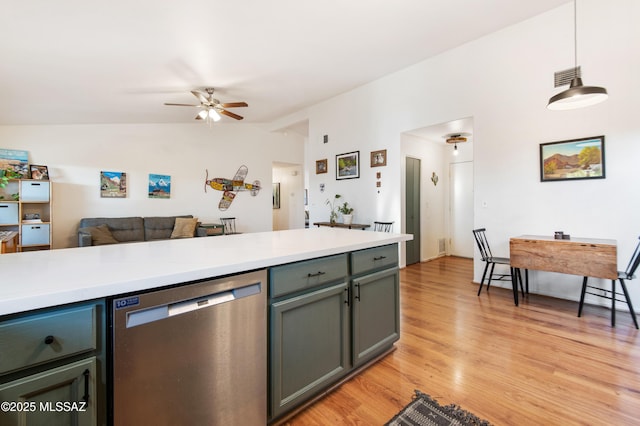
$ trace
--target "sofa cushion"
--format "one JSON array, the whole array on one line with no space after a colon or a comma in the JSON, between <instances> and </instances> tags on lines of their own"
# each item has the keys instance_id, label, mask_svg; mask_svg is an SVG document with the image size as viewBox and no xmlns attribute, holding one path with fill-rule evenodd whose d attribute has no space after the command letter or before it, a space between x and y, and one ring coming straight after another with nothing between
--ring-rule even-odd
<instances>
[{"instance_id":1,"label":"sofa cushion","mask_svg":"<svg viewBox=\"0 0 640 426\"><path fill-rule=\"evenodd\" d=\"M96 226L80 228L78 232L90 234L92 242L92 245L100 245L115 244L120 242L115 239L109 228L106 224Z\"/></svg>"},{"instance_id":2,"label":"sofa cushion","mask_svg":"<svg viewBox=\"0 0 640 426\"><path fill-rule=\"evenodd\" d=\"M118 242L144 241L144 229L142 217L120 217L116 218L83 218L80 222L80 228L99 226L99 225L106 224L114 237Z\"/></svg>"},{"instance_id":3,"label":"sofa cushion","mask_svg":"<svg viewBox=\"0 0 640 426\"><path fill-rule=\"evenodd\" d=\"M175 225L176 217L183 218L193 218L193 215L184 215L182 216L152 217L144 217L144 236L145 240L149 241L161 239L170 239Z\"/></svg>"},{"instance_id":4,"label":"sofa cushion","mask_svg":"<svg viewBox=\"0 0 640 426\"><path fill-rule=\"evenodd\" d=\"M194 237L196 228L198 222L198 218L183 218L179 217L175 219L175 224L170 238L190 238Z\"/></svg>"}]
</instances>

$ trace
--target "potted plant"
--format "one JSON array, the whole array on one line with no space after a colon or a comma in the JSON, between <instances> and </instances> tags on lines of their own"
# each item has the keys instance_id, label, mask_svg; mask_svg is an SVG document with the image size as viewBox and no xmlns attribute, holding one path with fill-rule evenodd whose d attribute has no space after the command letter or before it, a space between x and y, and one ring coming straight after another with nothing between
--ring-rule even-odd
<instances>
[{"instance_id":1,"label":"potted plant","mask_svg":"<svg viewBox=\"0 0 640 426\"><path fill-rule=\"evenodd\" d=\"M0 188L3 188L7 186L9 179L9 178L6 174L5 170L0 169Z\"/></svg>"},{"instance_id":2,"label":"potted plant","mask_svg":"<svg viewBox=\"0 0 640 426\"><path fill-rule=\"evenodd\" d=\"M349 206L348 202L344 202L341 206L338 207L338 211L343 215L343 222L346 224L351 224L352 222L353 214L352 214L354 209L353 208Z\"/></svg>"},{"instance_id":3,"label":"potted plant","mask_svg":"<svg viewBox=\"0 0 640 426\"><path fill-rule=\"evenodd\" d=\"M331 224L335 223L337 218L336 203L337 200L341 198L341 194L335 194L333 200L329 199L326 200L325 204L329 205L331 209L330 214L330 220L329 220Z\"/></svg>"}]
</instances>

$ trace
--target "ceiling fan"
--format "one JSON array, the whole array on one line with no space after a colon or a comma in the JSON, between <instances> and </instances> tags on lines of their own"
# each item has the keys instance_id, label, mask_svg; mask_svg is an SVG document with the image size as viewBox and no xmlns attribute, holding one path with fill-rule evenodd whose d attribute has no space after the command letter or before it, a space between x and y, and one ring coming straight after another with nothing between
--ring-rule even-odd
<instances>
[{"instance_id":1,"label":"ceiling fan","mask_svg":"<svg viewBox=\"0 0 640 426\"><path fill-rule=\"evenodd\" d=\"M196 107L201 109L195 117L196 120L204 120L208 119L214 121L219 121L221 118L220 114L239 120L243 120L243 117L227 110L227 108L246 107L249 105L245 102L240 102L222 103L213 97L214 92L214 88L193 89L191 92L200 102L200 104L194 104L164 103L164 105L173 106L181 106Z\"/></svg>"}]
</instances>

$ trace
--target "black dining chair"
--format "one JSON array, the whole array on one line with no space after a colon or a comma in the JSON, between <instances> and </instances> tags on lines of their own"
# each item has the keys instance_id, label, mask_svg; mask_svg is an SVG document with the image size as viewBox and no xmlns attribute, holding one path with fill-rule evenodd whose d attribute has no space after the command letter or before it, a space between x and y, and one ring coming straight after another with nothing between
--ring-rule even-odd
<instances>
[{"instance_id":1,"label":"black dining chair","mask_svg":"<svg viewBox=\"0 0 640 426\"><path fill-rule=\"evenodd\" d=\"M488 271L487 291L488 291L492 280L501 281L511 281L515 280L520 282L520 286L524 297L524 290L521 277L517 279L520 274L520 270L514 270L510 265L510 259L506 257L499 257L493 256L486 235L486 228L480 228L472 231L478 247L482 259L485 263L485 267L483 273L478 292L478 297L480 294ZM502 265L509 266L510 270L510 274L496 274L494 271L496 265ZM517 292L517 288L514 283L514 292ZM518 295L514 293L516 297Z\"/></svg>"},{"instance_id":2,"label":"black dining chair","mask_svg":"<svg viewBox=\"0 0 640 426\"><path fill-rule=\"evenodd\" d=\"M237 234L235 220L237 219L234 217L227 217L223 218L220 218L221 223L224 225L224 234L226 235Z\"/></svg>"},{"instance_id":3,"label":"black dining chair","mask_svg":"<svg viewBox=\"0 0 640 426\"><path fill-rule=\"evenodd\" d=\"M640 263L640 241L635 250L625 271L618 271L618 279L611 280L611 290L596 286L588 285L588 277L583 277L583 284L579 306L578 317L580 317L582 313L585 295L587 293L592 295L611 300L612 304L611 309L611 326L615 328L615 309L616 301L621 302L626 302L627 304L636 329L639 328L637 319L626 285L625 280L631 280L636 278L634 275ZM616 281L620 281L620 283L623 293L617 292L616 287ZM586 290L588 289L598 290L597 293ZM624 295L624 301L617 298Z\"/></svg>"},{"instance_id":4,"label":"black dining chair","mask_svg":"<svg viewBox=\"0 0 640 426\"><path fill-rule=\"evenodd\" d=\"M391 232L393 228L393 222L374 221L374 226L373 230L375 231L384 232Z\"/></svg>"}]
</instances>

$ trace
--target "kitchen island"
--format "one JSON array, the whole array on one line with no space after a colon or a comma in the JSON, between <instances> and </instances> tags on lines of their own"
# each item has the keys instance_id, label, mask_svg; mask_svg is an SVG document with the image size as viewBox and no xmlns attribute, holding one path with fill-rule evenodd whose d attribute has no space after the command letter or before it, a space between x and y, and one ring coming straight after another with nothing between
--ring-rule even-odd
<instances>
[{"instance_id":1,"label":"kitchen island","mask_svg":"<svg viewBox=\"0 0 640 426\"><path fill-rule=\"evenodd\" d=\"M180 239L32 252L7 254L0 257L0 316L47 307L147 290L174 284L244 272L267 267L404 241L412 239L412 235L371 232L355 232L343 229L321 228L240 234L207 238Z\"/></svg>"},{"instance_id":2,"label":"kitchen island","mask_svg":"<svg viewBox=\"0 0 640 426\"><path fill-rule=\"evenodd\" d=\"M281 418L388 351L399 337L398 243L413 238L409 235L322 228L125 244L4 255L0 257L0 399L9 401L30 400L24 395L39 395L40 399L87 405L90 409L72 414L78 424L111 424L114 420L113 400L119 389L108 385L116 376L110 362L114 356L111 347L118 344L111 317L130 303L138 304L137 295L164 289L195 288L204 281L234 280L242 274L257 272L262 274L258 284L266 306L242 321L264 321L255 329L263 330L254 342L265 361L251 363L261 367L254 376L263 378L255 395L264 399L255 405L263 420ZM17 423L22 411L12 418L0 412L0 422ZM226 343L217 339L228 339L231 333L223 332L214 339L220 347ZM140 392L140 407L154 398ZM59 395L47 393L59 386L70 389ZM36 414L48 420L51 413L40 407ZM67 401L70 394L80 395L79 401ZM318 349L326 356L318 364ZM162 371L174 371L173 365L168 365ZM141 357L125 357L134 363ZM266 384L266 367L271 381ZM212 420L204 413L201 421ZM205 405L215 406L215 398ZM162 354L161 346L152 353ZM197 310L204 300L197 299ZM186 323L182 328L195 329Z\"/></svg>"}]
</instances>

